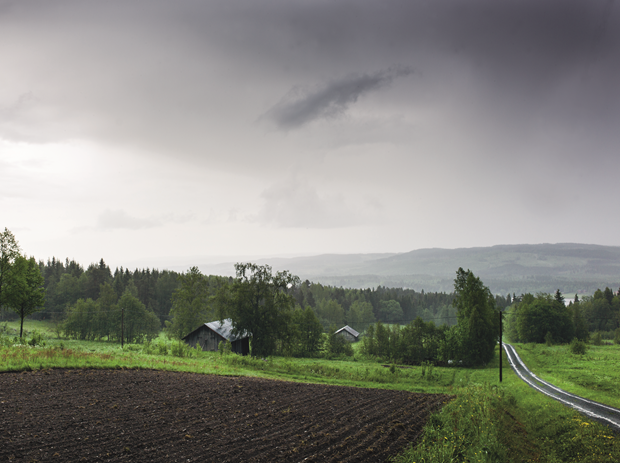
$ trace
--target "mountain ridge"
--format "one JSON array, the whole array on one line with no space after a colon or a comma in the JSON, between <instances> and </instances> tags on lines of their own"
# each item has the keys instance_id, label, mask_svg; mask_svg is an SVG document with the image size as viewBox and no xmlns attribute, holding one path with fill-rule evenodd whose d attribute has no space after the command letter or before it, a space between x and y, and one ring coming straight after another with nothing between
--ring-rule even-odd
<instances>
[{"instance_id":1,"label":"mountain ridge","mask_svg":"<svg viewBox=\"0 0 620 463\"><path fill-rule=\"evenodd\" d=\"M304 280L331 285L353 287L399 286L428 291L452 291L455 272L460 266L478 275L494 294L552 292L559 288L564 294L592 294L597 288L609 286L616 290L620 283L620 246L612 246L572 243L540 243L449 249L443 248L427 248L401 253L345 254L322 254L314 256L257 259L257 264L271 265L274 270L287 270ZM230 262L214 265L199 265L204 273L233 275L235 263Z\"/></svg>"}]
</instances>

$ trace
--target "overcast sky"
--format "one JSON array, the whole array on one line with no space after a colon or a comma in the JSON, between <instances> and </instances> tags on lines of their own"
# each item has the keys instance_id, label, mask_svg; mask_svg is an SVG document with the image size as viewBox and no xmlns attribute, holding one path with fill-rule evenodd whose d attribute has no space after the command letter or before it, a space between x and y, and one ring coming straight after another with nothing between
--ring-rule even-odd
<instances>
[{"instance_id":1,"label":"overcast sky","mask_svg":"<svg viewBox=\"0 0 620 463\"><path fill-rule=\"evenodd\" d=\"M103 257L112 267L137 263L163 268L181 259L203 261L209 256L264 256L339 253L403 252L428 247L456 248L501 244L574 242L620 246L620 150L620 5L612 0L390 0L142 1L0 0L0 227L12 230L25 252L40 259L72 257L86 265Z\"/></svg>"}]
</instances>

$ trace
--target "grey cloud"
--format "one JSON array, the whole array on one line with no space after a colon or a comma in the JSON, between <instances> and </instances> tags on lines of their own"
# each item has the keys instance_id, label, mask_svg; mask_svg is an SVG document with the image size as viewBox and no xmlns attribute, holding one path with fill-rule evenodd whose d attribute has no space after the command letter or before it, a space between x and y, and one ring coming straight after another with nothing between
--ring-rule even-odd
<instances>
[{"instance_id":1,"label":"grey cloud","mask_svg":"<svg viewBox=\"0 0 620 463\"><path fill-rule=\"evenodd\" d=\"M130 216L123 210L112 210L106 209L99 217L97 223L97 228L102 229L127 229L136 230L156 227L160 225L160 222L150 219L144 219Z\"/></svg>"},{"instance_id":2,"label":"grey cloud","mask_svg":"<svg viewBox=\"0 0 620 463\"><path fill-rule=\"evenodd\" d=\"M352 204L339 194L328 194L322 195L304 179L292 178L286 181L275 184L260 194L265 203L254 220L264 224L287 228L309 228L322 229L351 227L365 223L377 218L377 213L380 206L376 203L369 205L370 211L365 211L357 204ZM367 212L374 212L372 216Z\"/></svg>"},{"instance_id":3,"label":"grey cloud","mask_svg":"<svg viewBox=\"0 0 620 463\"><path fill-rule=\"evenodd\" d=\"M371 74L351 75L341 79L331 81L321 86L309 89L294 88L277 104L265 113L261 118L270 120L282 129L294 129L318 119L328 119L343 115L351 104L355 103L362 95L374 91L391 84L395 78L408 75L413 72L410 68L399 66Z\"/></svg>"},{"instance_id":4,"label":"grey cloud","mask_svg":"<svg viewBox=\"0 0 620 463\"><path fill-rule=\"evenodd\" d=\"M18 95L12 102L4 106L0 106L0 136L8 140L31 140L35 138L27 135L27 131L22 130L26 125L33 124L37 125L37 112L40 102L30 91Z\"/></svg>"},{"instance_id":5,"label":"grey cloud","mask_svg":"<svg viewBox=\"0 0 620 463\"><path fill-rule=\"evenodd\" d=\"M415 110L420 98L428 107L472 95L468 101L445 110L454 120L479 118L479 127L495 122L519 140L528 139L538 119L586 125L587 132L596 127L611 146L616 144L620 105L620 92L614 91L620 78L620 62L615 59L620 42L620 7L610 1L540 0L419 0L293 2L280 0L227 2L165 1L141 2L85 2L65 1L14 2L0 19L0 53L6 56L7 82L0 91L0 106L12 109L19 96L32 90L38 101L22 101L14 119L0 122L0 134L15 140L51 141L83 138L109 144L119 143L173 156L218 163L225 169L270 170L270 164L282 161L271 148L257 157L242 145L238 134L251 132L250 122L268 107L262 118L285 130L345 114L360 98L388 85L399 74L387 67L395 63L414 66L419 79L401 96L403 112ZM279 96L296 83L302 85L273 106ZM327 76L349 76L310 88ZM352 70L385 70L353 76ZM215 139L230 150L210 146ZM389 141L391 134L380 133L377 138Z\"/></svg>"}]
</instances>

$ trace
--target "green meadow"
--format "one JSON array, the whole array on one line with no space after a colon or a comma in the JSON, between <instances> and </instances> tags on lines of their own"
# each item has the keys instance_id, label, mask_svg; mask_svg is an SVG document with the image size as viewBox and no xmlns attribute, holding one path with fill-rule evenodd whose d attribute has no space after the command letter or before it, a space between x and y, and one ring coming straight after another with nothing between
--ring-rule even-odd
<instances>
[{"instance_id":1,"label":"green meadow","mask_svg":"<svg viewBox=\"0 0 620 463\"><path fill-rule=\"evenodd\" d=\"M520 356L531 371L541 378L567 391L586 398L615 407L620 409L620 345L605 345L599 346L589 345L585 355L571 355L568 345L547 346L543 344L514 344Z\"/></svg>"},{"instance_id":2,"label":"green meadow","mask_svg":"<svg viewBox=\"0 0 620 463\"><path fill-rule=\"evenodd\" d=\"M513 374L504 355L503 362L503 382L499 384L499 359L498 354L486 367L474 368L392 365L365 358L358 353L346 359L308 359L272 357L263 360L216 352L201 352L161 336L149 344L121 346L115 343L59 339L50 324L44 322L26 321L26 344L20 344L14 335L15 321L0 325L0 371L15 371L54 368L141 368L223 375L244 375L291 381L450 394L456 396L429 420L422 439L394 460L400 462L620 462L620 437L607 428L546 397L530 388ZM586 356L573 356L565 346L528 345L515 345L521 357L536 374L569 391L615 406L620 406L613 384L617 384L620 350L615 346L591 346ZM45 345L30 346L28 341L34 339Z\"/></svg>"}]
</instances>

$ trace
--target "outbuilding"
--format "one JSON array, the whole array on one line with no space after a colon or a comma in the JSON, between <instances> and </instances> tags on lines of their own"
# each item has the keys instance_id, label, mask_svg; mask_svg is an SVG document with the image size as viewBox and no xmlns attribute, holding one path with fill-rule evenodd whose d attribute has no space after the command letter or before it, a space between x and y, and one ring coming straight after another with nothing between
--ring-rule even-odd
<instances>
[{"instance_id":1,"label":"outbuilding","mask_svg":"<svg viewBox=\"0 0 620 463\"><path fill-rule=\"evenodd\" d=\"M352 342L357 342L359 339L360 334L355 330L347 325L344 326L344 327L338 330L333 334L335 335L339 335L345 338L347 341Z\"/></svg>"},{"instance_id":2,"label":"outbuilding","mask_svg":"<svg viewBox=\"0 0 620 463\"><path fill-rule=\"evenodd\" d=\"M223 320L206 323L201 326L182 338L187 344L194 348L199 344L203 351L217 351L220 342L229 340L232 346L232 351L238 354L245 355L249 354L249 334L234 336L232 332L233 327L231 318Z\"/></svg>"}]
</instances>

